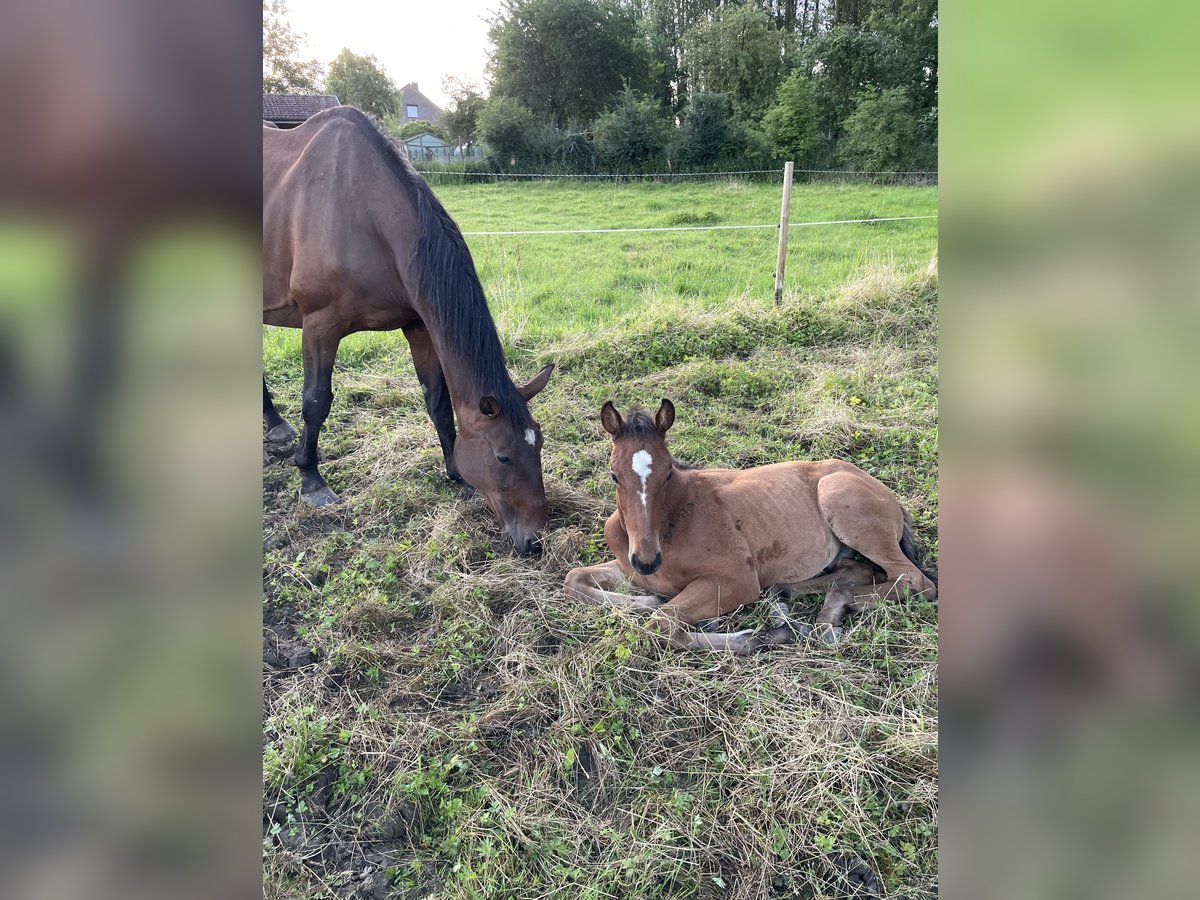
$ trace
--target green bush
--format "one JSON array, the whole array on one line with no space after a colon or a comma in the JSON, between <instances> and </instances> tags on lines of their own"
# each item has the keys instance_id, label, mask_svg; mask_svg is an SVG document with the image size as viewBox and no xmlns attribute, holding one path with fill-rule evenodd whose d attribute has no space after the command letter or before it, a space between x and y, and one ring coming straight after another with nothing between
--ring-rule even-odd
<instances>
[{"instance_id":1,"label":"green bush","mask_svg":"<svg viewBox=\"0 0 1200 900\"><path fill-rule=\"evenodd\" d=\"M752 133L741 123L732 118L729 98L722 94L699 94L693 98L685 115L676 156L681 167L700 169L743 166L755 167L765 163L770 154L767 139L757 132Z\"/></svg>"},{"instance_id":2,"label":"green bush","mask_svg":"<svg viewBox=\"0 0 1200 900\"><path fill-rule=\"evenodd\" d=\"M633 92L628 90L623 93L615 106L596 121L594 128L594 143L596 159L599 165L609 171L634 174L659 171L665 166L671 128L659 105L655 101L642 99Z\"/></svg>"},{"instance_id":3,"label":"green bush","mask_svg":"<svg viewBox=\"0 0 1200 900\"><path fill-rule=\"evenodd\" d=\"M572 132L563 136L557 151L558 162L569 172L588 173L593 172L596 154L594 144L587 134L582 132Z\"/></svg>"},{"instance_id":4,"label":"green bush","mask_svg":"<svg viewBox=\"0 0 1200 900\"><path fill-rule=\"evenodd\" d=\"M532 112L517 101L504 97L494 97L485 105L478 118L479 133L489 149L489 158L495 161L496 168L503 170L524 161L529 157L535 129L535 118Z\"/></svg>"},{"instance_id":5,"label":"green bush","mask_svg":"<svg viewBox=\"0 0 1200 900\"><path fill-rule=\"evenodd\" d=\"M877 92L865 92L859 95L856 109L845 121L845 136L839 148L839 156L845 165L863 171L892 171L916 168L919 156L918 125L906 92L900 87Z\"/></svg>"},{"instance_id":6,"label":"green bush","mask_svg":"<svg viewBox=\"0 0 1200 900\"><path fill-rule=\"evenodd\" d=\"M408 121L401 122L397 116L390 115L384 118L384 127L387 132L402 140L426 133L432 134L445 141L449 140L447 133L443 129L431 122L424 120Z\"/></svg>"}]
</instances>

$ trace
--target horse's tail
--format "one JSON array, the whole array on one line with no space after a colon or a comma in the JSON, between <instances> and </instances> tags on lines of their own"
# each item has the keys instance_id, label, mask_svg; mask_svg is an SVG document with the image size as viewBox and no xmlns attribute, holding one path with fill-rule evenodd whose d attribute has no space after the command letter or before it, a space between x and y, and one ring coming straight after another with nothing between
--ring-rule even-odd
<instances>
[{"instance_id":1,"label":"horse's tail","mask_svg":"<svg viewBox=\"0 0 1200 900\"><path fill-rule=\"evenodd\" d=\"M903 520L903 529L899 545L902 552L935 586L938 582L936 575L925 568L923 556L918 550L913 535L910 516L905 510Z\"/></svg>"}]
</instances>

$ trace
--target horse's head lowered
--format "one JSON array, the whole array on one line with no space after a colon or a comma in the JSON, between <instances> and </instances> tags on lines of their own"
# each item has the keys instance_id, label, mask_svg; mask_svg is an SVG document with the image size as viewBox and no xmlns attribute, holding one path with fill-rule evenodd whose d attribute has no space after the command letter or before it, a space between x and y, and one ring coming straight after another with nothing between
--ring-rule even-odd
<instances>
[{"instance_id":1,"label":"horse's head lowered","mask_svg":"<svg viewBox=\"0 0 1200 900\"><path fill-rule=\"evenodd\" d=\"M662 563L662 533L665 522L666 487L672 476L672 457L666 446L665 436L674 421L675 411L670 400L664 399L652 419L645 410L633 409L623 418L610 401L601 409L601 422L613 439L610 474L617 485L617 504L629 541L629 562L636 571L646 575L654 573Z\"/></svg>"},{"instance_id":2,"label":"horse's head lowered","mask_svg":"<svg viewBox=\"0 0 1200 900\"><path fill-rule=\"evenodd\" d=\"M482 397L476 405L458 409L460 431L454 446L454 462L464 480L477 490L500 521L519 552L532 553L539 548L538 533L547 529L548 520L541 461L542 437L540 426L530 416L526 404L545 387L554 367L552 363L545 367L525 386L515 386L515 393L503 400L491 395Z\"/></svg>"}]
</instances>

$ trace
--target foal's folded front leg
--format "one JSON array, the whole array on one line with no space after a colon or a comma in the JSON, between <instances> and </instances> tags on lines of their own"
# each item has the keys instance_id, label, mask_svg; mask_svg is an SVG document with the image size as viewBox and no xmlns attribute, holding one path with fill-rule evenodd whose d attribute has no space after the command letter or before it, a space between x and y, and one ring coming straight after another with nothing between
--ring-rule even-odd
<instances>
[{"instance_id":1,"label":"foal's folded front leg","mask_svg":"<svg viewBox=\"0 0 1200 900\"><path fill-rule=\"evenodd\" d=\"M654 595L631 595L612 590L620 585L626 578L617 561L613 560L608 563L595 566L575 568L568 573L564 586L566 592L569 597L590 602L612 605L637 611L653 611L667 602L664 598Z\"/></svg>"},{"instance_id":2,"label":"foal's folded front leg","mask_svg":"<svg viewBox=\"0 0 1200 900\"><path fill-rule=\"evenodd\" d=\"M675 648L687 650L709 650L726 651L741 655L750 654L762 646L757 637L757 632L752 629L735 632L709 633L691 631L689 627L707 619L723 615L738 607L755 599L758 595L758 583L749 578L741 579L701 578L692 582L672 600L655 611L651 621Z\"/></svg>"}]
</instances>

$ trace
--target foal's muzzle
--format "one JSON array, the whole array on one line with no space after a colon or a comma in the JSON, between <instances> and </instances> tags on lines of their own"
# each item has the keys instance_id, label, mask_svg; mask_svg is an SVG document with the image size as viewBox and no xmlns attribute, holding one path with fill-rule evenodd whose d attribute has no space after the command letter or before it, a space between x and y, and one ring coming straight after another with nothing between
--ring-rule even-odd
<instances>
[{"instance_id":1,"label":"foal's muzzle","mask_svg":"<svg viewBox=\"0 0 1200 900\"><path fill-rule=\"evenodd\" d=\"M640 560L636 553L632 554L630 558L631 563L638 572L645 575L653 574L660 567L662 560L662 555L659 551L651 563L645 563Z\"/></svg>"}]
</instances>

